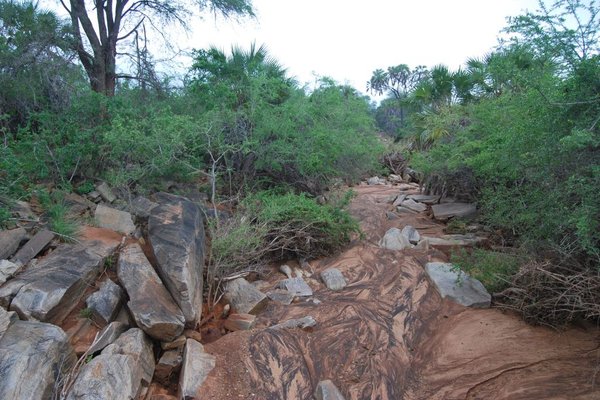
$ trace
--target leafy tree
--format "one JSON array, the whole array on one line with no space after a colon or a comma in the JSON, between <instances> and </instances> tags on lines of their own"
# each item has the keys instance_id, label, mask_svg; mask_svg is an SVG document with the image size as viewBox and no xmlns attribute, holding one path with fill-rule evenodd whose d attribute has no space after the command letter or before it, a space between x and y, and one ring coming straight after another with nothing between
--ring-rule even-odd
<instances>
[{"instance_id":1,"label":"leafy tree","mask_svg":"<svg viewBox=\"0 0 600 400\"><path fill-rule=\"evenodd\" d=\"M61 3L70 16L72 29L75 40L75 49L88 76L92 90L110 96L114 95L117 78L122 77L117 72L116 67L117 49L118 45L138 32L141 27L148 26L158 30L159 24L177 23L185 27L190 8L189 2L176 0L172 1L161 0L155 1L139 0L135 1L127 0L96 0L92 1L78 0L70 0L68 3L62 0ZM195 0L194 3L202 9L208 7L215 13L219 13L225 17L246 16L254 16L250 0Z\"/></svg>"}]
</instances>

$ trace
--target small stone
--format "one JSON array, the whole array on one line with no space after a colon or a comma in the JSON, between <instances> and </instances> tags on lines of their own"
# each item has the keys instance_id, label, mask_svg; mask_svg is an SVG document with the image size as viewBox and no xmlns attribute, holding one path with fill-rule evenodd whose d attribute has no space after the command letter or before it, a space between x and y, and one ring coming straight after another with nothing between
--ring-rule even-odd
<instances>
[{"instance_id":1,"label":"small stone","mask_svg":"<svg viewBox=\"0 0 600 400\"><path fill-rule=\"evenodd\" d=\"M298 268L294 268L294 275L299 278L304 278L302 277L307 276L309 275L302 270L303 269Z\"/></svg>"},{"instance_id":2,"label":"small stone","mask_svg":"<svg viewBox=\"0 0 600 400\"><path fill-rule=\"evenodd\" d=\"M278 285L279 288L284 289L296 296L312 296L313 292L309 285L300 277L295 277L297 278L292 278L280 281Z\"/></svg>"},{"instance_id":3,"label":"small stone","mask_svg":"<svg viewBox=\"0 0 600 400\"><path fill-rule=\"evenodd\" d=\"M403 250L407 248L412 248L412 246L408 239L403 235L401 230L397 228L390 228L386 233L379 243L379 246L391 250Z\"/></svg>"},{"instance_id":4,"label":"small stone","mask_svg":"<svg viewBox=\"0 0 600 400\"><path fill-rule=\"evenodd\" d=\"M89 354L93 354L102 350L106 347L114 342L124 332L128 329L128 326L120 322L114 321L116 322L112 322L99 332L94 342L88 351Z\"/></svg>"},{"instance_id":5,"label":"small stone","mask_svg":"<svg viewBox=\"0 0 600 400\"><path fill-rule=\"evenodd\" d=\"M408 240L411 244L415 244L416 246L420 240L420 235L418 231L413 227L409 225L408 225L403 228L401 232Z\"/></svg>"},{"instance_id":6,"label":"small stone","mask_svg":"<svg viewBox=\"0 0 600 400\"><path fill-rule=\"evenodd\" d=\"M416 212L423 212L427 210L427 206L421 203L417 203L417 202L411 199L407 199L401 203L402 206Z\"/></svg>"},{"instance_id":7,"label":"small stone","mask_svg":"<svg viewBox=\"0 0 600 400\"><path fill-rule=\"evenodd\" d=\"M95 203L97 203L101 200L101 196L99 192L95 190L87 194L87 197L92 201Z\"/></svg>"},{"instance_id":8,"label":"small stone","mask_svg":"<svg viewBox=\"0 0 600 400\"><path fill-rule=\"evenodd\" d=\"M188 339L185 346L182 369L179 381L179 399L197 399L201 398L200 391L202 385L210 372L214 369L216 360L215 357L205 352L203 346L192 339Z\"/></svg>"},{"instance_id":9,"label":"small stone","mask_svg":"<svg viewBox=\"0 0 600 400\"><path fill-rule=\"evenodd\" d=\"M316 400L344 400L343 396L336 386L335 386L331 380L325 380L319 382L316 388L315 392L315 396Z\"/></svg>"},{"instance_id":10,"label":"small stone","mask_svg":"<svg viewBox=\"0 0 600 400\"><path fill-rule=\"evenodd\" d=\"M128 235L134 232L136 228L130 213L101 205L97 205L95 213L95 221L99 227L109 229L123 234Z\"/></svg>"},{"instance_id":11,"label":"small stone","mask_svg":"<svg viewBox=\"0 0 600 400\"><path fill-rule=\"evenodd\" d=\"M311 316L307 316L299 319L292 319L276 325L270 327L269 329L275 329L273 330L284 329L290 329L299 328L303 329L316 326L316 320Z\"/></svg>"},{"instance_id":12,"label":"small stone","mask_svg":"<svg viewBox=\"0 0 600 400\"><path fill-rule=\"evenodd\" d=\"M13 262L20 265L25 265L39 253L50 244L50 242L55 238L55 234L47 230L41 230L36 234L15 254L11 260Z\"/></svg>"},{"instance_id":13,"label":"small stone","mask_svg":"<svg viewBox=\"0 0 600 400\"><path fill-rule=\"evenodd\" d=\"M161 342L161 348L164 350L170 350L174 349L181 348L186 345L185 344L187 339L184 335L181 335L174 340L169 342Z\"/></svg>"},{"instance_id":14,"label":"small stone","mask_svg":"<svg viewBox=\"0 0 600 400\"><path fill-rule=\"evenodd\" d=\"M154 377L158 380L163 382L167 382L171 376L175 375L181 367L183 360L180 350L171 350L164 353L160 358L155 368Z\"/></svg>"},{"instance_id":15,"label":"small stone","mask_svg":"<svg viewBox=\"0 0 600 400\"><path fill-rule=\"evenodd\" d=\"M261 311L265 307L268 302L268 298L261 292L243 278L239 278L230 282L226 285L224 297L229 303L235 312L246 314L255 314Z\"/></svg>"},{"instance_id":16,"label":"small stone","mask_svg":"<svg viewBox=\"0 0 600 400\"><path fill-rule=\"evenodd\" d=\"M103 199L109 203L111 203L116 200L116 197L108 185L104 182L103 182L96 186L96 190L100 195Z\"/></svg>"},{"instance_id":17,"label":"small stone","mask_svg":"<svg viewBox=\"0 0 600 400\"><path fill-rule=\"evenodd\" d=\"M273 290L266 293L266 294L269 298L270 299L274 301L284 305L288 305L292 303L295 297L293 293L291 293L287 290L283 289L275 289Z\"/></svg>"},{"instance_id":18,"label":"small stone","mask_svg":"<svg viewBox=\"0 0 600 400\"><path fill-rule=\"evenodd\" d=\"M321 272L320 276L322 280L329 290L334 290L334 291L343 289L347 284L347 283L343 275L338 269L334 268L330 268Z\"/></svg>"},{"instance_id":19,"label":"small stone","mask_svg":"<svg viewBox=\"0 0 600 400\"><path fill-rule=\"evenodd\" d=\"M201 343L202 337L201 333L195 330L189 329L185 329L182 335L186 337L186 339L193 339Z\"/></svg>"},{"instance_id":20,"label":"small stone","mask_svg":"<svg viewBox=\"0 0 600 400\"><path fill-rule=\"evenodd\" d=\"M23 228L15 228L17 229L5 230L0 231L0 259L7 259L15 253L18 248L20 243L25 239L26 235L26 230Z\"/></svg>"},{"instance_id":21,"label":"small stone","mask_svg":"<svg viewBox=\"0 0 600 400\"><path fill-rule=\"evenodd\" d=\"M87 298L86 303L87 307L92 311L92 319L99 325L103 327L115 319L120 309L123 292L121 288L111 280L108 279L102 283L99 290L93 293Z\"/></svg>"},{"instance_id":22,"label":"small stone","mask_svg":"<svg viewBox=\"0 0 600 400\"><path fill-rule=\"evenodd\" d=\"M367 183L369 185L378 185L383 184L382 180L378 177L375 176L375 177L368 178Z\"/></svg>"},{"instance_id":23,"label":"small stone","mask_svg":"<svg viewBox=\"0 0 600 400\"><path fill-rule=\"evenodd\" d=\"M224 327L229 330L232 331L248 330L252 329L256 321L256 316L249 314L231 314L228 319L224 323Z\"/></svg>"},{"instance_id":24,"label":"small stone","mask_svg":"<svg viewBox=\"0 0 600 400\"><path fill-rule=\"evenodd\" d=\"M283 264L285 265L281 265L279 269L280 271L281 272L287 276L287 278L292 278L292 272L291 268L287 265Z\"/></svg>"}]
</instances>

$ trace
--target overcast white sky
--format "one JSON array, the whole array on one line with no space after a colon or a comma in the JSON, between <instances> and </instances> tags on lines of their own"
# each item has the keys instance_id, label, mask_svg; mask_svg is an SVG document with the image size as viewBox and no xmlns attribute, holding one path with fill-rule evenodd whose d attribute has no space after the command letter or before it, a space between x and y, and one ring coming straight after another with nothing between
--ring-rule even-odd
<instances>
[{"instance_id":1,"label":"overcast white sky","mask_svg":"<svg viewBox=\"0 0 600 400\"><path fill-rule=\"evenodd\" d=\"M254 40L259 45L265 43L270 51L301 83L314 81L314 74L329 76L342 83L349 83L363 92L373 70L403 63L413 67L417 65L431 66L442 63L457 69L467 58L481 56L497 44L498 33L506 24L506 17L520 14L526 9L537 10L537 0L304 0L254 0L257 17L256 21L226 22L209 17L192 24L194 33L187 39L182 38L181 46L200 48L213 44L228 51L233 43L246 47Z\"/></svg>"}]
</instances>

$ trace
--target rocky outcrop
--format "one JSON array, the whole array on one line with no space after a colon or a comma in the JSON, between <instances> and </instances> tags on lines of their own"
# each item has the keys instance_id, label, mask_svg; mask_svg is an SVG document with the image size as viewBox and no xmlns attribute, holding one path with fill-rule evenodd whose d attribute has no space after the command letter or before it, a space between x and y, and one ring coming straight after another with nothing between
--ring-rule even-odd
<instances>
[{"instance_id":1,"label":"rocky outcrop","mask_svg":"<svg viewBox=\"0 0 600 400\"><path fill-rule=\"evenodd\" d=\"M160 206L151 209L148 225L148 237L157 262L157 270L165 285L183 313L187 324L193 326L200 320L202 305L203 271L204 261L204 231L202 214L198 206L185 198L164 193L160 193L155 196Z\"/></svg>"},{"instance_id":2,"label":"rocky outcrop","mask_svg":"<svg viewBox=\"0 0 600 400\"><path fill-rule=\"evenodd\" d=\"M0 340L0 399L16 399L43 400L52 398L56 380L71 367L75 360L75 355L68 341L68 337L61 328L47 323L24 321L16 321L10 325Z\"/></svg>"},{"instance_id":3,"label":"rocky outcrop","mask_svg":"<svg viewBox=\"0 0 600 400\"><path fill-rule=\"evenodd\" d=\"M477 210L475 204L461 203L444 203L432 206L433 215L435 219L444 221L456 217L465 218L472 217L476 214Z\"/></svg>"},{"instance_id":4,"label":"rocky outcrop","mask_svg":"<svg viewBox=\"0 0 600 400\"><path fill-rule=\"evenodd\" d=\"M211 371L215 366L215 357L205 352L203 346L193 339L188 339L185 347L182 368L179 383L179 398L185 400L198 399L202 398L200 391L202 385Z\"/></svg>"},{"instance_id":5,"label":"rocky outcrop","mask_svg":"<svg viewBox=\"0 0 600 400\"><path fill-rule=\"evenodd\" d=\"M109 229L121 233L125 235L129 235L134 232L136 228L130 213L105 206L100 204L96 207L95 214L95 221L99 227Z\"/></svg>"},{"instance_id":6,"label":"rocky outcrop","mask_svg":"<svg viewBox=\"0 0 600 400\"><path fill-rule=\"evenodd\" d=\"M315 396L316 400L344 400L343 396L336 386L335 386L331 380L325 380L319 382L316 388L314 396Z\"/></svg>"},{"instance_id":7,"label":"rocky outcrop","mask_svg":"<svg viewBox=\"0 0 600 400\"><path fill-rule=\"evenodd\" d=\"M328 289L336 291L342 289L346 287L347 283L342 273L338 269L334 268L330 268L321 272L320 276L322 280Z\"/></svg>"},{"instance_id":8,"label":"rocky outcrop","mask_svg":"<svg viewBox=\"0 0 600 400\"><path fill-rule=\"evenodd\" d=\"M126 246L121 252L118 264L118 276L130 299L127 305L139 327L150 336L160 341L171 341L183 332L185 321L182 313L165 287L147 259L138 243Z\"/></svg>"},{"instance_id":9,"label":"rocky outcrop","mask_svg":"<svg viewBox=\"0 0 600 400\"><path fill-rule=\"evenodd\" d=\"M265 307L268 302L266 295L261 292L243 278L239 278L230 282L226 285L224 298L225 298L235 312L243 314L255 314L261 311Z\"/></svg>"},{"instance_id":10,"label":"rocky outcrop","mask_svg":"<svg viewBox=\"0 0 600 400\"><path fill-rule=\"evenodd\" d=\"M15 229L7 230L0 231L0 260L9 258L15 253L18 248L20 243L25 239L26 235L26 230L23 228L19 228Z\"/></svg>"},{"instance_id":11,"label":"rocky outcrop","mask_svg":"<svg viewBox=\"0 0 600 400\"><path fill-rule=\"evenodd\" d=\"M459 270L451 264L438 262L433 262L426 264L425 270L440 294L444 298L448 298L455 302L468 307L483 308L489 308L491 301L491 297L483 285L478 280Z\"/></svg>"},{"instance_id":12,"label":"rocky outcrop","mask_svg":"<svg viewBox=\"0 0 600 400\"><path fill-rule=\"evenodd\" d=\"M34 265L30 265L13 279L4 284L0 289L0 305L18 313L21 319L33 319L60 324L81 298L86 288L93 285L101 271L104 261L114 250L116 245L97 243L84 243L76 245L62 245L47 257Z\"/></svg>"},{"instance_id":13,"label":"rocky outcrop","mask_svg":"<svg viewBox=\"0 0 600 400\"><path fill-rule=\"evenodd\" d=\"M89 296L86 301L87 308L91 310L93 320L102 327L114 320L119 312L123 295L122 289L110 279L108 279L101 284L100 289Z\"/></svg>"}]
</instances>

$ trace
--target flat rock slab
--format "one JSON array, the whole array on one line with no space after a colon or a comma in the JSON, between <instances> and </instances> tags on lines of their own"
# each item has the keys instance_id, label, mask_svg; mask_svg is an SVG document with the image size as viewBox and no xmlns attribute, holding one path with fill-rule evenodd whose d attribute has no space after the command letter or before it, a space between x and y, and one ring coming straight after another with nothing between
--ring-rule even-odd
<instances>
[{"instance_id":1,"label":"flat rock slab","mask_svg":"<svg viewBox=\"0 0 600 400\"><path fill-rule=\"evenodd\" d=\"M44 249L54 238L55 234L47 230L42 230L37 233L15 254L11 260L15 263L23 265L26 264Z\"/></svg>"},{"instance_id":2,"label":"flat rock slab","mask_svg":"<svg viewBox=\"0 0 600 400\"><path fill-rule=\"evenodd\" d=\"M226 286L224 296L235 312L243 314L255 314L261 311L265 307L268 302L267 296L258 290L258 289L243 278L239 278L229 282Z\"/></svg>"},{"instance_id":3,"label":"flat rock slab","mask_svg":"<svg viewBox=\"0 0 600 400\"><path fill-rule=\"evenodd\" d=\"M157 262L157 271L169 291L183 313L187 324L193 326L200 320L202 305L203 271L204 263L204 244L205 236L202 212L198 206L186 198L165 193L159 193L154 196L159 205L151 210L148 225L148 237Z\"/></svg>"},{"instance_id":4,"label":"flat rock slab","mask_svg":"<svg viewBox=\"0 0 600 400\"><path fill-rule=\"evenodd\" d=\"M400 195L396 196L392 203L393 206L396 207L400 205L406 200L407 196L406 194L398 194Z\"/></svg>"},{"instance_id":5,"label":"flat rock slab","mask_svg":"<svg viewBox=\"0 0 600 400\"><path fill-rule=\"evenodd\" d=\"M92 317L95 322L102 327L113 321L119 313L123 296L123 290L111 280L109 278L100 285L100 289L89 296L86 301L86 305L92 312Z\"/></svg>"},{"instance_id":6,"label":"flat rock slab","mask_svg":"<svg viewBox=\"0 0 600 400\"><path fill-rule=\"evenodd\" d=\"M124 247L120 255L117 269L119 280L125 289L130 299L127 305L139 327L150 336L160 341L171 341L183 332L185 321L183 314L169 293L163 285L159 277L147 259L139 245L135 243Z\"/></svg>"},{"instance_id":7,"label":"flat rock slab","mask_svg":"<svg viewBox=\"0 0 600 400\"><path fill-rule=\"evenodd\" d=\"M464 306L478 308L486 308L490 307L491 297L481 282L469 276L469 275L454 268L452 264L436 262L426 264L425 270L435 285L438 291L443 298L448 298Z\"/></svg>"},{"instance_id":8,"label":"flat rock slab","mask_svg":"<svg viewBox=\"0 0 600 400\"><path fill-rule=\"evenodd\" d=\"M256 321L256 316L249 314L231 314L224 323L225 328L231 331L248 330L252 329Z\"/></svg>"},{"instance_id":9,"label":"flat rock slab","mask_svg":"<svg viewBox=\"0 0 600 400\"><path fill-rule=\"evenodd\" d=\"M20 243L25 239L26 235L26 230L23 228L16 228L18 229L4 230L0 231L0 259L7 259L15 253L18 248Z\"/></svg>"},{"instance_id":10,"label":"flat rock slab","mask_svg":"<svg viewBox=\"0 0 600 400\"><path fill-rule=\"evenodd\" d=\"M88 242L77 245L61 245L48 256L34 265L27 266L24 271L4 284L0 289L0 305L18 313L21 319L32 319L60 324L81 299L87 287L92 286L100 273L105 259L116 249L116 244L107 244L99 242Z\"/></svg>"},{"instance_id":11,"label":"flat rock slab","mask_svg":"<svg viewBox=\"0 0 600 400\"><path fill-rule=\"evenodd\" d=\"M54 325L40 322L16 321L11 324L0 340L0 399L24 399L33 400L52 399L55 381L63 374L67 373L68 369L75 361L75 355L69 343L68 338L62 329Z\"/></svg>"},{"instance_id":12,"label":"flat rock slab","mask_svg":"<svg viewBox=\"0 0 600 400\"><path fill-rule=\"evenodd\" d=\"M417 214L417 212L409 209L405 207L401 206L400 206L396 208L397 212L401 214Z\"/></svg>"},{"instance_id":13,"label":"flat rock slab","mask_svg":"<svg viewBox=\"0 0 600 400\"><path fill-rule=\"evenodd\" d=\"M463 203L444 203L432 206L433 215L435 219L440 220L445 220L456 217L466 218L474 216L477 212L475 204Z\"/></svg>"},{"instance_id":14,"label":"flat rock slab","mask_svg":"<svg viewBox=\"0 0 600 400\"><path fill-rule=\"evenodd\" d=\"M313 292L309 285L305 282L303 278L299 277L294 277L296 278L291 278L280 281L278 285L279 288L286 290L296 296L304 297L313 295Z\"/></svg>"},{"instance_id":15,"label":"flat rock slab","mask_svg":"<svg viewBox=\"0 0 600 400\"><path fill-rule=\"evenodd\" d=\"M319 382L316 388L314 396L315 396L316 400L345 400L341 393L331 380L325 380Z\"/></svg>"},{"instance_id":16,"label":"flat rock slab","mask_svg":"<svg viewBox=\"0 0 600 400\"><path fill-rule=\"evenodd\" d=\"M283 289L275 289L266 293L267 297L273 301L284 305L288 305L292 303L295 297L295 295L287 290Z\"/></svg>"},{"instance_id":17,"label":"flat rock slab","mask_svg":"<svg viewBox=\"0 0 600 400\"><path fill-rule=\"evenodd\" d=\"M412 199L407 199L401 203L401 206L409 209L416 212L423 212L427 210L427 206L425 204L419 203Z\"/></svg>"},{"instance_id":18,"label":"flat rock slab","mask_svg":"<svg viewBox=\"0 0 600 400\"><path fill-rule=\"evenodd\" d=\"M112 190L104 181L96 186L96 190L101 197L110 204L116 200L116 197L112 191Z\"/></svg>"},{"instance_id":19,"label":"flat rock slab","mask_svg":"<svg viewBox=\"0 0 600 400\"><path fill-rule=\"evenodd\" d=\"M385 233L384 237L380 240L379 245L381 247L390 250L394 250L398 251L413 247L408 238L404 235L400 229L396 228L391 228Z\"/></svg>"},{"instance_id":20,"label":"flat rock slab","mask_svg":"<svg viewBox=\"0 0 600 400\"><path fill-rule=\"evenodd\" d=\"M97 205L95 212L95 221L99 227L109 229L129 236L136 228L130 213L112 208L102 205Z\"/></svg>"},{"instance_id":21,"label":"flat rock slab","mask_svg":"<svg viewBox=\"0 0 600 400\"><path fill-rule=\"evenodd\" d=\"M296 319L292 319L276 325L270 327L269 329L279 330L280 329L291 329L300 328L302 329L316 326L316 320L311 316L307 316L302 318Z\"/></svg>"},{"instance_id":22,"label":"flat rock slab","mask_svg":"<svg viewBox=\"0 0 600 400\"><path fill-rule=\"evenodd\" d=\"M321 272L320 275L321 279L324 283L328 289L336 291L342 289L348 285L342 273L338 269L334 268L330 268Z\"/></svg>"},{"instance_id":23,"label":"flat rock slab","mask_svg":"<svg viewBox=\"0 0 600 400\"><path fill-rule=\"evenodd\" d=\"M432 205L438 203L440 200L440 196L434 195L415 194L413 195L408 195L407 198L411 199L417 202Z\"/></svg>"},{"instance_id":24,"label":"flat rock slab","mask_svg":"<svg viewBox=\"0 0 600 400\"><path fill-rule=\"evenodd\" d=\"M201 388L209 373L214 369L216 361L215 357L205 352L203 346L198 342L192 339L188 339L185 346L182 369L179 381L179 399L202 399Z\"/></svg>"}]
</instances>

